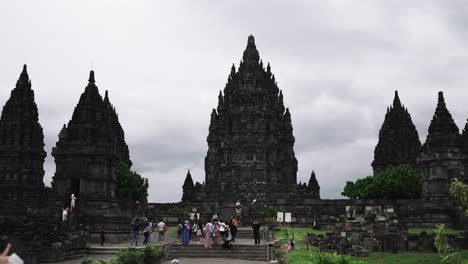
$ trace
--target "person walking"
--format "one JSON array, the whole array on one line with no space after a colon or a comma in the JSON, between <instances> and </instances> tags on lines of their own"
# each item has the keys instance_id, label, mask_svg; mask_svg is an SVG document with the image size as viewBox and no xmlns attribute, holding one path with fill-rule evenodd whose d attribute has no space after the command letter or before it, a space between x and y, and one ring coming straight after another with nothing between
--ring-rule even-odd
<instances>
[{"instance_id":1,"label":"person walking","mask_svg":"<svg viewBox=\"0 0 468 264\"><path fill-rule=\"evenodd\" d=\"M221 245L221 239L219 223L217 221L214 225L214 241L215 245Z\"/></svg>"},{"instance_id":2,"label":"person walking","mask_svg":"<svg viewBox=\"0 0 468 264\"><path fill-rule=\"evenodd\" d=\"M203 227L202 228L200 221L198 224L198 228L196 234L196 238L199 243L201 240L202 235L202 231Z\"/></svg>"},{"instance_id":3,"label":"person walking","mask_svg":"<svg viewBox=\"0 0 468 264\"><path fill-rule=\"evenodd\" d=\"M255 245L260 244L260 225L257 220L256 218L254 222L252 225L253 232Z\"/></svg>"},{"instance_id":4,"label":"person walking","mask_svg":"<svg viewBox=\"0 0 468 264\"><path fill-rule=\"evenodd\" d=\"M150 232L149 235L149 239L148 243L152 243L151 242L153 238L153 227L152 218L149 218L149 228Z\"/></svg>"},{"instance_id":5,"label":"person walking","mask_svg":"<svg viewBox=\"0 0 468 264\"><path fill-rule=\"evenodd\" d=\"M63 209L62 216L62 222L66 222L68 219L68 207L66 207Z\"/></svg>"},{"instance_id":6,"label":"person walking","mask_svg":"<svg viewBox=\"0 0 468 264\"><path fill-rule=\"evenodd\" d=\"M180 239L183 231L183 226L181 222L182 221L179 221L177 227L177 235L178 233L177 239Z\"/></svg>"},{"instance_id":7,"label":"person walking","mask_svg":"<svg viewBox=\"0 0 468 264\"><path fill-rule=\"evenodd\" d=\"M212 225L211 222L209 222L205 225L204 230L205 236L204 243L204 247L206 248L210 248L212 247L211 238L212 237L211 233L212 233L210 225Z\"/></svg>"},{"instance_id":8,"label":"person walking","mask_svg":"<svg viewBox=\"0 0 468 264\"><path fill-rule=\"evenodd\" d=\"M150 232L150 226L148 222L145 227L143 232L144 238L143 244L146 245L148 244Z\"/></svg>"},{"instance_id":9,"label":"person walking","mask_svg":"<svg viewBox=\"0 0 468 264\"><path fill-rule=\"evenodd\" d=\"M219 224L219 229L221 240L224 240L225 235L226 225L223 221L224 220L220 219Z\"/></svg>"},{"instance_id":10,"label":"person walking","mask_svg":"<svg viewBox=\"0 0 468 264\"><path fill-rule=\"evenodd\" d=\"M197 241L197 233L199 228L197 223L195 221L192 227L192 233L191 240L193 241Z\"/></svg>"},{"instance_id":11,"label":"person walking","mask_svg":"<svg viewBox=\"0 0 468 264\"><path fill-rule=\"evenodd\" d=\"M104 226L102 226L100 234L101 245L102 247L105 241L105 231Z\"/></svg>"},{"instance_id":12,"label":"person walking","mask_svg":"<svg viewBox=\"0 0 468 264\"><path fill-rule=\"evenodd\" d=\"M133 246L134 241L135 242L135 246L138 246L139 235L140 225L138 222L138 220L136 219L133 224L132 227L133 234L133 238L131 242L131 246Z\"/></svg>"},{"instance_id":13,"label":"person walking","mask_svg":"<svg viewBox=\"0 0 468 264\"><path fill-rule=\"evenodd\" d=\"M190 225L188 221L186 220L184 224L184 227L182 235L182 241L183 245L187 246L189 244L190 238Z\"/></svg>"},{"instance_id":14,"label":"person walking","mask_svg":"<svg viewBox=\"0 0 468 264\"><path fill-rule=\"evenodd\" d=\"M237 223L235 215L233 215L229 225L231 236L232 234L232 242L235 242L235 239L237 231Z\"/></svg>"},{"instance_id":15,"label":"person walking","mask_svg":"<svg viewBox=\"0 0 468 264\"><path fill-rule=\"evenodd\" d=\"M166 227L166 225L162 220L161 218L160 221L157 226L158 230L159 240L159 242L164 242L165 233Z\"/></svg>"}]
</instances>

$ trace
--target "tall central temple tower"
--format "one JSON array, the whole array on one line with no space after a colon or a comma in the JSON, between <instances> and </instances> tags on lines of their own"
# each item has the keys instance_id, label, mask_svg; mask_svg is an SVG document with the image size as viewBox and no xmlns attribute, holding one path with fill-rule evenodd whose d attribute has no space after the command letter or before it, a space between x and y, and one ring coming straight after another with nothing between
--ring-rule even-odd
<instances>
[{"instance_id":1,"label":"tall central temple tower","mask_svg":"<svg viewBox=\"0 0 468 264\"><path fill-rule=\"evenodd\" d=\"M218 107L212 111L208 137L208 150L205 160L205 183L202 187L207 199L211 201L218 201L229 202L238 200L245 201L255 199L271 203L276 203L278 199L283 200L297 193L297 160L293 149L295 140L289 110L284 106L282 93L278 87L269 64L265 68L256 47L254 38L251 34L248 38L247 46L243 54L243 58L237 71L233 65L223 94L220 90ZM184 194L188 186L184 185Z\"/></svg>"}]
</instances>

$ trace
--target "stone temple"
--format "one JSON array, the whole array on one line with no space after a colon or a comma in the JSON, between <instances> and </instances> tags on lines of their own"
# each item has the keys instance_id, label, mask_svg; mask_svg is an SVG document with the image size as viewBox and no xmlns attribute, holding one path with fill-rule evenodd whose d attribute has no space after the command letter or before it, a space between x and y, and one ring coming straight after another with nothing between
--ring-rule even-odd
<instances>
[{"instance_id":1,"label":"stone temple","mask_svg":"<svg viewBox=\"0 0 468 264\"><path fill-rule=\"evenodd\" d=\"M19 213L24 213L24 207L29 206L38 207L43 197L42 193L44 186L43 180L44 174L43 166L45 158L43 129L39 123L38 109L34 99L34 92L31 88L31 82L28 75L26 65L24 65L23 70L17 83L3 109L0 121L0 195L1 207L10 207L10 213L16 211Z\"/></svg>"},{"instance_id":2,"label":"stone temple","mask_svg":"<svg viewBox=\"0 0 468 264\"><path fill-rule=\"evenodd\" d=\"M55 193L63 197L65 205L70 199L71 194L77 195L83 222L90 227L90 231L97 239L102 225L108 230L119 230L119 228L128 226L128 219L123 216L117 203L116 190L117 181L113 166L114 162L123 161L131 166L128 147L125 141L124 134L114 107L109 100L108 92L106 90L104 100L101 96L95 83L94 71L91 71L87 85L79 100L68 125L64 125L59 135L59 139L56 145L52 150L52 155L55 159L56 169L52 184Z\"/></svg>"},{"instance_id":3,"label":"stone temple","mask_svg":"<svg viewBox=\"0 0 468 264\"><path fill-rule=\"evenodd\" d=\"M242 225L249 225L255 218L264 223L273 223L274 219L266 213L271 209L292 213L291 225L310 226L316 224L324 229L335 228L342 218L346 218L350 208L377 208L397 214L399 221L410 227L432 227L437 224L461 228L468 223L459 202L449 196L449 182L456 177L468 182L468 122L461 134L446 105L443 93L439 92L437 106L431 122L426 140L422 146L408 110L401 103L396 91L392 106L388 107L374 152L372 167L375 175L392 165L408 164L422 170L422 193L420 199L321 199L319 181L313 170L307 183L297 183L298 164L294 150L294 139L291 112L284 106L282 91L278 87L269 65L263 66L253 36L249 36L242 60L238 68L232 67L224 90L219 93L217 108L212 111L207 140L208 150L205 159L205 179L203 183L195 182L189 170L186 174L181 202L171 203L138 203L117 195L116 162L132 163L124 132L115 108L111 103L107 91L101 96L92 71L70 119L58 133L58 140L51 153L55 160L56 168L51 188L43 184L45 151L43 131L39 121L39 114L26 65L4 106L0 122L0 249L8 241L13 241L14 251L20 254L26 263L51 262L81 256L87 253L88 242L98 240L100 228L104 226L109 243L127 240L131 218L138 216L160 218L172 225L181 219L180 208L198 212L202 221L209 219L216 212L225 219L233 214L237 200L242 203ZM71 193L78 197L78 202L67 222L62 222L61 215L63 207L69 206Z\"/></svg>"},{"instance_id":4,"label":"stone temple","mask_svg":"<svg viewBox=\"0 0 468 264\"><path fill-rule=\"evenodd\" d=\"M270 204L283 203L292 203L303 195L313 193L312 197L319 197L317 180L310 182L315 186L305 187L297 185L297 172L298 166L294 151L294 137L290 110L284 106L283 93L279 89L269 63L265 67L260 59L253 35L249 36L246 47L238 69L233 65L223 92L219 92L217 109L213 109L207 138L208 150L205 159L205 183L193 185L193 181L189 173L183 187L184 192L183 199L186 202L202 201L206 200L219 202L232 203L239 201L248 202L254 199Z\"/></svg>"},{"instance_id":5,"label":"stone temple","mask_svg":"<svg viewBox=\"0 0 468 264\"><path fill-rule=\"evenodd\" d=\"M374 175L375 175L389 167L405 164L415 167L417 157L419 154L421 146L418 133L413 123L406 107L401 104L397 91L396 90L392 106L388 107L383 124L379 132L379 140L374 151L374 160L372 164Z\"/></svg>"}]
</instances>

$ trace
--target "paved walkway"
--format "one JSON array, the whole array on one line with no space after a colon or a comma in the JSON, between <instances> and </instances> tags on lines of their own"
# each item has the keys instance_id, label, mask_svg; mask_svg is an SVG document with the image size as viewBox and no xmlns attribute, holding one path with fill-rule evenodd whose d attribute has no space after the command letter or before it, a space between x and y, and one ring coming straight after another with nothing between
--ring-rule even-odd
<instances>
[{"instance_id":1,"label":"paved walkway","mask_svg":"<svg viewBox=\"0 0 468 264\"><path fill-rule=\"evenodd\" d=\"M55 262L55 264L81 264L82 261L87 258L95 260L103 260L107 261L112 259L112 258L116 256L110 255L89 255L82 258L67 260L63 261Z\"/></svg>"},{"instance_id":2,"label":"paved walkway","mask_svg":"<svg viewBox=\"0 0 468 264\"><path fill-rule=\"evenodd\" d=\"M185 259L181 258L183 259L178 259L180 264L261 264L268 263L270 262L254 261L241 260L229 259L223 259L219 258L213 259L206 259L202 258L196 259ZM163 264L171 264L171 261L167 261L162 263Z\"/></svg>"},{"instance_id":3,"label":"paved walkway","mask_svg":"<svg viewBox=\"0 0 468 264\"><path fill-rule=\"evenodd\" d=\"M241 260L229 259L218 259L220 258L212 259L206 259L201 258L197 259L179 259L179 263L182 264L261 264L268 263L270 262L252 261ZM108 261L115 256L109 255L91 255L86 257L95 260L104 260ZM68 260L64 261L56 262L56 264L81 264L81 263L83 259L71 259L73 260ZM166 261L161 264L171 264L170 260Z\"/></svg>"}]
</instances>

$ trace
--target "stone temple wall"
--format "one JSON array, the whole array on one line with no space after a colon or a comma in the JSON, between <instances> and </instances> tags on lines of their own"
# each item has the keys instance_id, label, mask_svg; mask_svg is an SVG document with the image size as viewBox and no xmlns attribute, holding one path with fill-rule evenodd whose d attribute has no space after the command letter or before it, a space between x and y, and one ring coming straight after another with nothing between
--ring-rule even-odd
<instances>
[{"instance_id":1,"label":"stone temple wall","mask_svg":"<svg viewBox=\"0 0 468 264\"><path fill-rule=\"evenodd\" d=\"M448 227L452 227L463 228L463 224L467 219L463 217L462 210L454 201L449 200L434 202L423 200L414 200L402 199L392 200L388 199L374 200L364 200L331 199L327 200L315 200L294 205L279 204L266 206L280 211L292 213L292 221L291 225L296 226L314 225L314 223L321 226L326 229L333 226L346 216L346 207L381 206L382 209L392 208L400 220L406 223L410 227L432 227L436 224L444 224ZM200 215L200 220L205 221L211 218L214 212L218 212L220 218L227 219L234 211L235 206L230 204L204 203L150 203L144 208L140 208L140 212L154 218L161 218L171 224L175 224L180 220L184 220L173 208L185 208L190 211L195 208ZM254 219L258 219L261 223L273 223L275 222L265 216L265 206L261 204L243 205L242 217L245 224L251 223Z\"/></svg>"}]
</instances>

